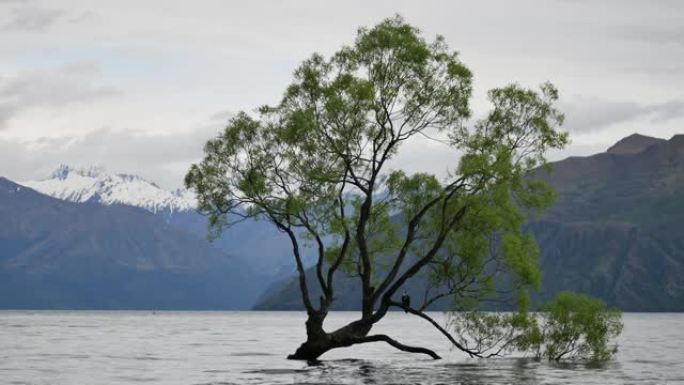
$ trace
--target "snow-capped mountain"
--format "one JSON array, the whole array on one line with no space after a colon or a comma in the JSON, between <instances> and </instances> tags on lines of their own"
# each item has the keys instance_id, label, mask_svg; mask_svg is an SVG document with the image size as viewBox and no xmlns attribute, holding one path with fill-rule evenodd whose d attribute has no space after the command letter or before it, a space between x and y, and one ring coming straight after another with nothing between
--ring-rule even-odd
<instances>
[{"instance_id":1,"label":"snow-capped mountain","mask_svg":"<svg viewBox=\"0 0 684 385\"><path fill-rule=\"evenodd\" d=\"M140 207L152 213L174 228L191 234L207 242L207 218L195 211L196 201L193 194L186 190L168 191L138 176L123 174L115 174L98 167L81 168L61 165L46 180L18 182L40 193L62 200L80 203L89 202L105 205L123 205ZM290 272L291 264L290 241L274 227L265 222L249 220L239 224L224 232L220 238L213 240L211 247L217 248L230 255L249 256L247 263L255 270L266 276L281 276L283 271ZM312 264L315 252L305 247L302 252L306 265Z\"/></svg>"},{"instance_id":2,"label":"snow-capped mountain","mask_svg":"<svg viewBox=\"0 0 684 385\"><path fill-rule=\"evenodd\" d=\"M215 247L205 239L166 222L160 215L129 206L76 203L53 198L0 177L0 309L182 309L203 310L248 309L271 279L251 266L247 255L230 254ZM172 217L200 214L184 212Z\"/></svg>"},{"instance_id":3,"label":"snow-capped mountain","mask_svg":"<svg viewBox=\"0 0 684 385\"><path fill-rule=\"evenodd\" d=\"M109 173L104 169L99 167L81 168L64 165L60 165L47 179L36 181L28 181L19 183L44 194L60 199L75 202L95 202L107 205L118 204L140 207L154 213L165 212L171 213L194 210L196 203L191 193L185 190L168 191L161 188L154 183L134 175Z\"/></svg>"}]
</instances>

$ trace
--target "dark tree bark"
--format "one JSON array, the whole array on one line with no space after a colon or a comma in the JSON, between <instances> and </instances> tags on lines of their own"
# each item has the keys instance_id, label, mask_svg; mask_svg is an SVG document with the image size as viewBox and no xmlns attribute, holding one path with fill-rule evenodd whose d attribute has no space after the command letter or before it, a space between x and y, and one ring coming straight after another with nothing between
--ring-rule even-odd
<instances>
[{"instance_id":1,"label":"dark tree bark","mask_svg":"<svg viewBox=\"0 0 684 385\"><path fill-rule=\"evenodd\" d=\"M368 335L373 325L368 319L363 319L352 322L345 326L330 333L326 333L322 327L322 319L317 315L311 315L306 323L307 335L307 340L296 350L294 354L289 355L287 359L312 361L317 359L323 354L332 349L346 347L357 344L376 342L385 342L394 347L400 350L412 353L417 353L429 355L433 360L442 358L432 350L425 348L406 345L399 342L386 335L381 334L375 335Z\"/></svg>"}]
</instances>

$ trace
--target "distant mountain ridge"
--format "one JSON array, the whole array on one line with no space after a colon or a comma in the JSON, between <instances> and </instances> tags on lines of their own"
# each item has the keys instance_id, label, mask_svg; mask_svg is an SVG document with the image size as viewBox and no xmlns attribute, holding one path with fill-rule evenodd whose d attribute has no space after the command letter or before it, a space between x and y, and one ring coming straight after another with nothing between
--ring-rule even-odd
<instances>
[{"instance_id":1,"label":"distant mountain ridge","mask_svg":"<svg viewBox=\"0 0 684 385\"><path fill-rule=\"evenodd\" d=\"M106 206L123 205L141 208L158 216L172 226L206 241L208 230L208 219L196 212L197 203L193 193L184 189L178 189L174 191L165 190L154 183L136 175L111 173L101 167L76 167L62 164L46 178L41 180L20 182L20 184L57 199L78 203L93 203ZM267 223L249 220L232 228L210 244L212 246L232 255L247 256L247 263L265 277L273 275L281 277L294 271L291 262L289 240ZM305 252L305 261L312 260Z\"/></svg>"},{"instance_id":2,"label":"distant mountain ridge","mask_svg":"<svg viewBox=\"0 0 684 385\"><path fill-rule=\"evenodd\" d=\"M134 207L115 204L105 206L93 202L75 203L53 198L0 177L0 308L27 309L244 309L250 306L263 287L263 277L251 268L244 257L226 254L191 233L175 228L148 211Z\"/></svg>"},{"instance_id":3,"label":"distant mountain ridge","mask_svg":"<svg viewBox=\"0 0 684 385\"><path fill-rule=\"evenodd\" d=\"M559 200L543 215L547 219L555 219L567 222L627 223L656 234L661 238L672 237L684 237L684 154L684 135L676 135L668 140L653 139L650 145L642 146L639 152L632 146L633 152L605 152L586 157L573 157L553 164L553 173L546 178L559 194Z\"/></svg>"},{"instance_id":4,"label":"distant mountain ridge","mask_svg":"<svg viewBox=\"0 0 684 385\"><path fill-rule=\"evenodd\" d=\"M96 167L81 168L61 164L47 179L34 181L24 181L19 183L40 192L58 199L81 203L86 202L93 202L107 205L120 204L139 207L154 213L163 212L171 213L195 210L196 202L191 192L179 189L175 191L164 190L154 183L135 175L108 173L104 168Z\"/></svg>"},{"instance_id":5,"label":"distant mountain ridge","mask_svg":"<svg viewBox=\"0 0 684 385\"><path fill-rule=\"evenodd\" d=\"M620 140L614 144L614 145L607 149L606 153L613 154L636 154L644 151L651 146L668 142L664 139L651 137L635 133Z\"/></svg>"}]
</instances>

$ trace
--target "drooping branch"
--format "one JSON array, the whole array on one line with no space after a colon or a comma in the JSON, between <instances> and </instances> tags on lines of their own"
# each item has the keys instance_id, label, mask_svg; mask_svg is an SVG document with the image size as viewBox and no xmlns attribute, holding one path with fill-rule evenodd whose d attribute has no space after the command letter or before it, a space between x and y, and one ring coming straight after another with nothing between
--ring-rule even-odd
<instances>
[{"instance_id":1,"label":"drooping branch","mask_svg":"<svg viewBox=\"0 0 684 385\"><path fill-rule=\"evenodd\" d=\"M457 348L462 351L466 353L471 357L482 357L481 353L469 349L461 344L445 329L434 320L422 311L417 310L396 302L390 302L391 306L399 307L409 313L413 314L422 318L426 320L432 324L436 328Z\"/></svg>"},{"instance_id":2,"label":"drooping branch","mask_svg":"<svg viewBox=\"0 0 684 385\"><path fill-rule=\"evenodd\" d=\"M398 349L404 351L414 353L419 353L428 355L436 360L442 358L433 351L427 348L405 345L393 339L386 335L379 334L377 335L372 335L355 339L353 342L355 344L375 342L385 342Z\"/></svg>"},{"instance_id":3,"label":"drooping branch","mask_svg":"<svg viewBox=\"0 0 684 385\"><path fill-rule=\"evenodd\" d=\"M497 252L494 247L491 247L491 256L478 266L474 266L470 263L466 263L462 258L455 266L455 273L445 273L450 275L446 282L443 282L444 289L431 296L432 285L427 287L424 294L423 302L417 310L424 311L430 306L437 301L444 298L457 295L464 298L471 293L478 295L477 299L481 301L494 302L499 301L506 302L502 299L484 298L490 292L471 288L487 277L492 277L504 271L500 268L501 262L497 257ZM437 269L448 269L452 262L453 255L445 260L438 260L432 262L441 267ZM507 294L506 290L493 290L498 295ZM491 272L485 273L486 268L491 268Z\"/></svg>"}]
</instances>

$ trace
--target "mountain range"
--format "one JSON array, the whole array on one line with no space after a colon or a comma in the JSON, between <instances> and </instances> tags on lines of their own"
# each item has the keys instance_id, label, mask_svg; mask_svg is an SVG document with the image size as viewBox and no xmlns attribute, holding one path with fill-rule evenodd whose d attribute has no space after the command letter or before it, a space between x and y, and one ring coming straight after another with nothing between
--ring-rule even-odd
<instances>
[{"instance_id":1,"label":"mountain range","mask_svg":"<svg viewBox=\"0 0 684 385\"><path fill-rule=\"evenodd\" d=\"M195 201L191 194L183 190L167 191L141 177L125 174L112 174L101 168L90 167L82 168L61 165L44 180L15 182L0 178L0 308L163 309L249 309L266 286L275 279L292 274L287 239L270 227L254 221L241 224L213 242L207 241L207 219L195 211Z\"/></svg>"},{"instance_id":2,"label":"mountain range","mask_svg":"<svg viewBox=\"0 0 684 385\"><path fill-rule=\"evenodd\" d=\"M586 292L605 299L608 303L626 310L651 311L684 311L684 135L675 135L669 140L633 135L623 139L603 153L587 157L574 157L555 163L549 181L559 194L559 200L532 227L542 250L541 265L546 277L543 292L549 295L563 289Z\"/></svg>"},{"instance_id":3,"label":"mountain range","mask_svg":"<svg viewBox=\"0 0 684 385\"><path fill-rule=\"evenodd\" d=\"M23 181L18 183L55 198L77 203L94 203L106 206L119 205L138 207L155 215L171 226L205 240L208 234L207 219L195 211L196 203L194 196L187 190L179 189L172 191L165 190L154 183L135 175L110 173L100 167L75 167L61 164L50 176L43 180ZM272 227L256 221L245 221L233 227L219 238L211 242L211 246L232 255L244 256L251 267L266 276L285 275L295 271L291 264L289 240Z\"/></svg>"},{"instance_id":4,"label":"mountain range","mask_svg":"<svg viewBox=\"0 0 684 385\"><path fill-rule=\"evenodd\" d=\"M118 204L139 207L154 213L162 212L173 213L193 210L196 205L194 198L190 192L182 190L168 191L161 188L157 185L138 176L126 174L112 174L100 167L78 168L65 165L60 165L48 178L36 181L25 181L20 184L58 199L79 203L92 202L104 205Z\"/></svg>"},{"instance_id":5,"label":"mountain range","mask_svg":"<svg viewBox=\"0 0 684 385\"><path fill-rule=\"evenodd\" d=\"M134 175L109 173L102 168L61 166L44 180L15 182L0 178L0 308L161 309L301 309L288 238L265 222L247 221L226 231L212 243L207 240L207 219L195 211L195 198L185 190L167 191L152 182ZM539 241L544 284L540 301L563 289L592 294L627 311L684 311L684 160L684 134L665 140L636 134L623 139L603 153L585 157L572 157L552 164L553 174L543 176L558 191L558 200L550 209L527 225ZM340 309L357 309L360 296L355 283L339 274L336 307ZM303 254L310 267L315 253L307 248ZM411 293L420 290L420 281L406 287Z\"/></svg>"},{"instance_id":6,"label":"mountain range","mask_svg":"<svg viewBox=\"0 0 684 385\"><path fill-rule=\"evenodd\" d=\"M149 212L136 207L120 205L102 205L90 202L75 203L53 198L0 177L0 308L115 309L232 309L249 307L259 290L258 275L241 256L229 255L216 249L200 238L175 228Z\"/></svg>"}]
</instances>

